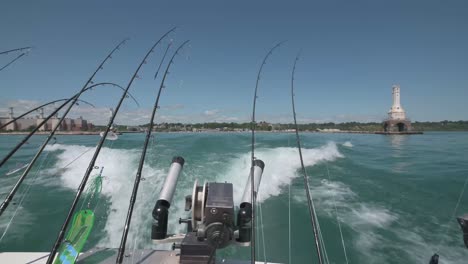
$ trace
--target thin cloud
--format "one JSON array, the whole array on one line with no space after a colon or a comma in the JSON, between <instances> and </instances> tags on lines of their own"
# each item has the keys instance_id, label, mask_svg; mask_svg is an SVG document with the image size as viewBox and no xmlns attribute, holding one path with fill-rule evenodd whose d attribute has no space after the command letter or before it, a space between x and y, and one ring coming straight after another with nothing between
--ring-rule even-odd
<instances>
[{"instance_id":1,"label":"thin cloud","mask_svg":"<svg viewBox=\"0 0 468 264\"><path fill-rule=\"evenodd\" d=\"M217 109L214 109L210 110L206 110L204 111L204 115L210 117L216 116L220 111Z\"/></svg>"}]
</instances>

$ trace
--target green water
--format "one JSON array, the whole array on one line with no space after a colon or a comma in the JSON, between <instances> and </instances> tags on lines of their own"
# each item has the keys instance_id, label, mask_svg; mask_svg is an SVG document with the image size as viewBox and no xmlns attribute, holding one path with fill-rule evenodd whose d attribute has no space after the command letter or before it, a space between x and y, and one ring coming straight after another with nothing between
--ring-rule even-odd
<instances>
[{"instance_id":1,"label":"green water","mask_svg":"<svg viewBox=\"0 0 468 264\"><path fill-rule=\"evenodd\" d=\"M302 135L305 161L312 186L312 191L330 263L346 263L336 219L340 220L349 263L427 263L434 251L441 255L441 263L468 263L468 249L464 248L461 232L452 214L468 173L468 133L427 133L423 135L397 136L311 133ZM149 148L127 245L128 249L154 247L150 241L151 212L173 155L182 155L186 161L170 211L170 232L181 232L185 228L177 223L179 217L185 217L184 196L191 193L194 181L228 181L234 184L236 204L239 200L249 172L250 160L250 133L188 134L184 133L158 134ZM0 217L0 236L7 230L0 242L0 251L48 251L53 244L93 152L88 150L97 144L98 136L57 136L57 143L49 147L32 171L5 214ZM256 157L263 160L266 165L259 193L261 203L265 245L260 232L257 247L258 259L284 263L289 263L288 186L291 186L291 263L316 263L312 233L294 134L258 133ZM104 166L102 198L96 212L96 223L85 249L94 246L118 247L120 240L144 135L140 134L124 134L117 141L107 142L95 165ZM0 170L0 193L3 198L20 175L4 176L19 163L27 163L45 137L36 136ZM250 248L231 247L218 252L223 257L249 259ZM0 136L0 158L23 137L21 136ZM468 190L462 198L456 216L468 212ZM84 152L82 157L64 169L68 163ZM28 195L22 196L30 186Z\"/></svg>"}]
</instances>

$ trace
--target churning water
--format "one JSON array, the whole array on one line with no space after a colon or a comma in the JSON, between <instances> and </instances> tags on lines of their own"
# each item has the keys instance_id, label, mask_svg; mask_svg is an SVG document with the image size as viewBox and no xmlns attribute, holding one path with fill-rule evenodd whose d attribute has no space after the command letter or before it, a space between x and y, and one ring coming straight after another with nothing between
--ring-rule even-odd
<instances>
[{"instance_id":1,"label":"churning water","mask_svg":"<svg viewBox=\"0 0 468 264\"><path fill-rule=\"evenodd\" d=\"M337 221L341 224L348 257L351 263L427 263L431 255L436 252L441 256L441 263L468 263L468 249L464 248L461 232L452 214L468 172L468 133L427 133L423 135L401 136L303 133L302 137L304 161L310 178L312 191L330 263L345 263ZM238 205L249 173L250 161L250 133L180 133L166 134L156 133L149 148L128 240L127 248L151 248L150 234L152 218L151 213L173 156L182 155L186 161L170 211L170 233L182 232L185 228L177 220L188 216L184 209L184 197L191 193L195 179L201 184L205 181L230 182L234 184L234 201ZM20 189L12 204L0 219L0 236L6 231L0 242L0 251L48 251L54 242L93 152L98 136L57 136L57 143L49 146ZM291 213L292 263L310 263L315 261L313 238L294 134L257 133L256 157L263 160L266 165L259 191L259 199L261 203L265 246L261 235L257 236L258 260L287 263L289 258L288 225L289 184L291 188ZM118 247L144 138L144 134L124 134L117 141L107 142L95 165L104 167L102 197L96 210L97 220L86 247ZM36 136L0 170L0 192L2 199L20 175L4 176L19 163L27 163L45 137ZM220 251L219 255L230 258L249 259L251 251L247 248L231 247ZM23 138L19 136L0 136L0 157ZM462 199L456 215L468 213L468 191ZM81 154L80 159L68 164Z\"/></svg>"}]
</instances>

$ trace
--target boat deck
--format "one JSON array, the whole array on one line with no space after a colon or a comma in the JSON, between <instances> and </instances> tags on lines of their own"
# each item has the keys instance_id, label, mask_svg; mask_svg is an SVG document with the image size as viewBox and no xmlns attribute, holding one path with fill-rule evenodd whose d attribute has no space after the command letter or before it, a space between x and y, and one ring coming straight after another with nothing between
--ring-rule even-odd
<instances>
[{"instance_id":1,"label":"boat deck","mask_svg":"<svg viewBox=\"0 0 468 264\"><path fill-rule=\"evenodd\" d=\"M171 264L175 264L179 263L179 255L178 251L151 250L152 249L140 249L142 250L128 251L126 254L123 263L131 263L148 264L152 263ZM4 252L0 254L0 263L19 264L45 264L49 255L47 252ZM81 254L80 255L76 263L87 264L99 263L102 264L115 264L116 261L117 249L103 248L95 248ZM249 264L251 261L229 260L218 258L215 263L232 264ZM260 264L265 262L256 261L256 263ZM268 264L276 264L274 263L268 262Z\"/></svg>"}]
</instances>

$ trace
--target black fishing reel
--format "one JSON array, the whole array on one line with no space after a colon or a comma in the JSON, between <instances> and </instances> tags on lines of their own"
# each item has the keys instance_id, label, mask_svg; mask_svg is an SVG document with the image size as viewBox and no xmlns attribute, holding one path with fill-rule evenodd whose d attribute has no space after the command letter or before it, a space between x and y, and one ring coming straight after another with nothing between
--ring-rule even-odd
<instances>
[{"instance_id":1,"label":"black fishing reel","mask_svg":"<svg viewBox=\"0 0 468 264\"><path fill-rule=\"evenodd\" d=\"M468 248L468 214L466 214L462 216L457 218L457 220L462 230L463 234L464 243L467 248Z\"/></svg>"},{"instance_id":2,"label":"black fishing reel","mask_svg":"<svg viewBox=\"0 0 468 264\"><path fill-rule=\"evenodd\" d=\"M463 233L463 238L465 246L468 248L468 214L466 214L460 217L457 217L457 221L459 224ZM439 262L439 256L438 254L434 254L431 258L429 262L429 264L438 264Z\"/></svg>"}]
</instances>

